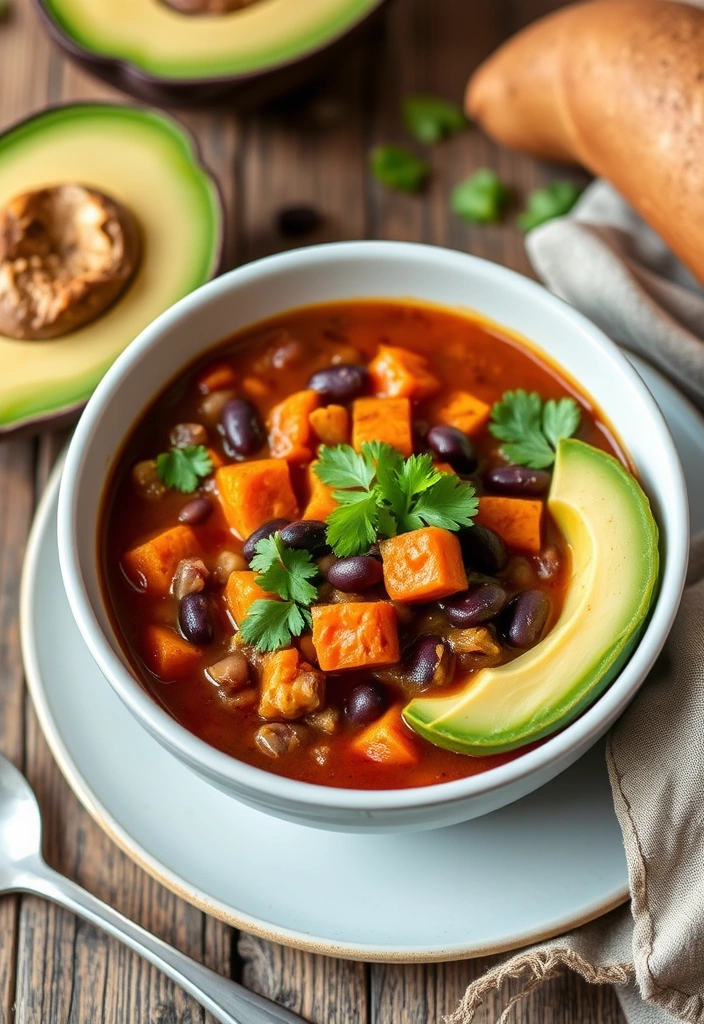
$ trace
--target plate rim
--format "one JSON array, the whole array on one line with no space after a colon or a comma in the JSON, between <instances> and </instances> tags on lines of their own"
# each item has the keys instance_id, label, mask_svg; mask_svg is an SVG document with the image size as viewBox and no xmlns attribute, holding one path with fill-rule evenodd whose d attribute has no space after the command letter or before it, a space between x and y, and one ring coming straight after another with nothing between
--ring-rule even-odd
<instances>
[{"instance_id":1,"label":"plate rim","mask_svg":"<svg viewBox=\"0 0 704 1024\"><path fill-rule=\"evenodd\" d=\"M374 944L342 943L316 938L305 932L273 923L237 910L210 896L194 884L189 883L148 851L140 840L115 818L109 809L94 793L73 759L50 710L41 676L37 647L31 626L32 601L43 542L55 516L59 485L65 456L65 451L56 462L37 507L28 540L20 583L20 641L27 685L43 735L64 778L83 807L111 840L142 869L173 893L200 910L235 928L272 942L311 953L355 961L393 963L434 963L477 958L505 952L546 940L596 919L624 904L631 897L628 885L588 908L583 914L556 919L547 927L517 934L501 943L470 943L439 949L390 948Z\"/></svg>"}]
</instances>

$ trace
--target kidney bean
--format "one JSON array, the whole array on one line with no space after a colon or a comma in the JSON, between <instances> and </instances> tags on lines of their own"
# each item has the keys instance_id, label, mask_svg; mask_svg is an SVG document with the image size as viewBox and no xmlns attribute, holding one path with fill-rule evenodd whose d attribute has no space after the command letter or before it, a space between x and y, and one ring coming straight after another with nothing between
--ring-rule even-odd
<instances>
[{"instance_id":1,"label":"kidney bean","mask_svg":"<svg viewBox=\"0 0 704 1024\"><path fill-rule=\"evenodd\" d=\"M316 371L308 381L307 388L318 392L325 402L344 403L359 396L367 387L368 375L367 370L362 366L346 364L340 364Z\"/></svg>"},{"instance_id":2,"label":"kidney bean","mask_svg":"<svg viewBox=\"0 0 704 1024\"><path fill-rule=\"evenodd\" d=\"M242 555L249 564L256 553L256 545L260 540L265 539L282 530L285 526L289 525L290 520L283 518L279 518L267 522L255 530L245 541L242 550Z\"/></svg>"},{"instance_id":3,"label":"kidney bean","mask_svg":"<svg viewBox=\"0 0 704 1024\"><path fill-rule=\"evenodd\" d=\"M176 424L170 431L169 439L173 448L185 448L194 445L207 445L208 441L208 434L206 429L201 423L187 422Z\"/></svg>"},{"instance_id":4,"label":"kidney bean","mask_svg":"<svg viewBox=\"0 0 704 1024\"><path fill-rule=\"evenodd\" d=\"M209 573L203 561L195 556L180 560L173 575L171 586L172 593L179 602L188 594L199 593L204 590L209 578Z\"/></svg>"},{"instance_id":5,"label":"kidney bean","mask_svg":"<svg viewBox=\"0 0 704 1024\"><path fill-rule=\"evenodd\" d=\"M426 435L426 442L435 455L441 460L447 462L458 472L467 473L473 472L477 465L477 456L473 446L467 435L456 427L445 425L438 425L431 428Z\"/></svg>"},{"instance_id":6,"label":"kidney bean","mask_svg":"<svg viewBox=\"0 0 704 1024\"><path fill-rule=\"evenodd\" d=\"M239 456L248 456L256 454L264 444L266 439L265 431L258 412L252 403L244 399L238 398L232 398L225 406L221 415L221 429L227 443L233 454Z\"/></svg>"},{"instance_id":7,"label":"kidney bean","mask_svg":"<svg viewBox=\"0 0 704 1024\"><path fill-rule=\"evenodd\" d=\"M500 536L491 529L479 525L475 525L459 532L458 536L462 549L464 560L476 571L494 575L502 571L508 563L508 552L505 544Z\"/></svg>"},{"instance_id":8,"label":"kidney bean","mask_svg":"<svg viewBox=\"0 0 704 1024\"><path fill-rule=\"evenodd\" d=\"M214 574L218 582L223 585L226 584L232 572L237 571L243 571L247 569L249 564L243 556L235 552L228 550L223 550L217 556L214 569Z\"/></svg>"},{"instance_id":9,"label":"kidney bean","mask_svg":"<svg viewBox=\"0 0 704 1024\"><path fill-rule=\"evenodd\" d=\"M213 510L213 505L211 501L207 496L198 497L188 502L181 510L178 516L179 522L189 525L197 525L202 523L209 517Z\"/></svg>"},{"instance_id":10,"label":"kidney bean","mask_svg":"<svg viewBox=\"0 0 704 1024\"><path fill-rule=\"evenodd\" d=\"M206 669L207 675L215 684L229 692L234 692L245 687L249 681L249 664L243 652L233 652Z\"/></svg>"},{"instance_id":11,"label":"kidney bean","mask_svg":"<svg viewBox=\"0 0 704 1024\"><path fill-rule=\"evenodd\" d=\"M490 583L482 583L460 594L454 595L444 603L445 614L452 625L465 629L469 627L480 625L489 621L501 612L507 603L508 598L506 592L498 584Z\"/></svg>"},{"instance_id":12,"label":"kidney bean","mask_svg":"<svg viewBox=\"0 0 704 1024\"><path fill-rule=\"evenodd\" d=\"M500 494L505 494L532 497L539 497L545 494L549 488L551 480L550 474L543 470L514 465L500 465L488 470L484 477L486 485Z\"/></svg>"},{"instance_id":13,"label":"kidney bean","mask_svg":"<svg viewBox=\"0 0 704 1024\"><path fill-rule=\"evenodd\" d=\"M186 594L179 603L178 619L180 630L185 639L197 645L206 645L212 642L214 633L213 625L207 596L199 592Z\"/></svg>"},{"instance_id":14,"label":"kidney bean","mask_svg":"<svg viewBox=\"0 0 704 1024\"><path fill-rule=\"evenodd\" d=\"M354 687L347 697L345 703L345 714L352 724L360 726L367 725L379 718L387 708L387 699L385 691L380 685L371 683L363 683Z\"/></svg>"},{"instance_id":15,"label":"kidney bean","mask_svg":"<svg viewBox=\"0 0 704 1024\"><path fill-rule=\"evenodd\" d=\"M515 648L526 649L535 645L541 638L550 610L550 602L547 596L540 590L527 590L515 597L511 602L506 611L505 635L508 642Z\"/></svg>"},{"instance_id":16,"label":"kidney bean","mask_svg":"<svg viewBox=\"0 0 704 1024\"><path fill-rule=\"evenodd\" d=\"M300 729L283 722L272 722L259 727L254 735L255 743L262 753L273 758L280 757L292 752L301 746L302 740L302 734Z\"/></svg>"},{"instance_id":17,"label":"kidney bean","mask_svg":"<svg viewBox=\"0 0 704 1024\"><path fill-rule=\"evenodd\" d=\"M454 653L442 637L435 635L427 635L420 638L414 645L404 662L403 670L405 678L414 683L424 686L430 685L443 686L450 682L454 673L455 659Z\"/></svg>"},{"instance_id":18,"label":"kidney bean","mask_svg":"<svg viewBox=\"0 0 704 1024\"><path fill-rule=\"evenodd\" d=\"M326 580L338 590L345 592L356 592L366 590L381 582L383 575L382 563L370 556L359 555L341 558L329 567Z\"/></svg>"},{"instance_id":19,"label":"kidney bean","mask_svg":"<svg viewBox=\"0 0 704 1024\"><path fill-rule=\"evenodd\" d=\"M326 542L326 525L324 521L310 520L300 520L290 523L281 529L281 538L288 547L296 549L304 549L315 555L321 555L330 550Z\"/></svg>"}]
</instances>

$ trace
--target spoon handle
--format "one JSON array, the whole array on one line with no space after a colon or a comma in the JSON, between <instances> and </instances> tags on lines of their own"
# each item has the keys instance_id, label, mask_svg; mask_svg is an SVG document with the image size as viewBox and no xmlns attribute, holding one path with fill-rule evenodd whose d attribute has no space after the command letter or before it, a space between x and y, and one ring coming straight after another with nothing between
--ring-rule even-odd
<instances>
[{"instance_id":1,"label":"spoon handle","mask_svg":"<svg viewBox=\"0 0 704 1024\"><path fill-rule=\"evenodd\" d=\"M44 897L64 907L102 929L142 956L174 981L192 996L222 1024L305 1024L302 1018L293 1012L216 973L170 946L41 861L32 865L32 869L18 881L17 889Z\"/></svg>"}]
</instances>

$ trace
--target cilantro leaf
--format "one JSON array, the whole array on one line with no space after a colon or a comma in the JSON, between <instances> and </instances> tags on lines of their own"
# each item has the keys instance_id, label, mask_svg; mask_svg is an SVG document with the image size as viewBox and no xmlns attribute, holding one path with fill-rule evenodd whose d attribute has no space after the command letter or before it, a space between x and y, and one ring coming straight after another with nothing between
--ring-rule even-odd
<instances>
[{"instance_id":1,"label":"cilantro leaf","mask_svg":"<svg viewBox=\"0 0 704 1024\"><path fill-rule=\"evenodd\" d=\"M379 524L379 512L377 492L373 490L365 494L361 494L352 502L346 497L341 505L328 516L327 541L338 556L342 557L364 553L377 539ZM345 492L334 492L333 496L337 499Z\"/></svg>"},{"instance_id":2,"label":"cilantro leaf","mask_svg":"<svg viewBox=\"0 0 704 1024\"><path fill-rule=\"evenodd\" d=\"M328 486L339 488L352 488L357 487L367 489L373 480L375 472L374 460L366 454L357 453L350 445L338 445L333 447L327 446L322 446L319 451L315 471L319 479Z\"/></svg>"},{"instance_id":3,"label":"cilantro leaf","mask_svg":"<svg viewBox=\"0 0 704 1024\"><path fill-rule=\"evenodd\" d=\"M427 180L430 170L429 164L402 146L387 145L375 147L370 154L370 166L373 174L380 183L392 189L408 193L416 193L420 191Z\"/></svg>"},{"instance_id":4,"label":"cilantro leaf","mask_svg":"<svg viewBox=\"0 0 704 1024\"><path fill-rule=\"evenodd\" d=\"M311 617L307 609L301 609L294 601L279 601L259 599L250 606L246 617L241 624L240 633L245 642L264 652L271 652L290 645L293 637L300 636L306 627L311 625Z\"/></svg>"},{"instance_id":5,"label":"cilantro leaf","mask_svg":"<svg viewBox=\"0 0 704 1024\"><path fill-rule=\"evenodd\" d=\"M555 458L555 448L559 439L573 435L580 424L580 410L574 399L564 398L558 401L550 400L544 404L537 392L529 392L520 389L504 393L501 401L494 404L491 415L490 432L505 443L501 446L501 451L511 462L537 469L551 466Z\"/></svg>"},{"instance_id":6,"label":"cilantro leaf","mask_svg":"<svg viewBox=\"0 0 704 1024\"><path fill-rule=\"evenodd\" d=\"M582 188L570 181L556 181L545 187L535 190L529 195L525 211L517 217L517 224L520 229L526 232L539 225L557 217L565 215L572 209L582 192Z\"/></svg>"},{"instance_id":7,"label":"cilantro leaf","mask_svg":"<svg viewBox=\"0 0 704 1024\"><path fill-rule=\"evenodd\" d=\"M473 487L451 473L436 473L437 479L417 496L412 505L411 515L422 521L422 525L438 527L453 531L472 525L472 520L478 510L478 501Z\"/></svg>"},{"instance_id":8,"label":"cilantro leaf","mask_svg":"<svg viewBox=\"0 0 704 1024\"><path fill-rule=\"evenodd\" d=\"M425 144L437 143L444 137L462 131L468 124L460 105L440 97L415 95L407 97L403 103L402 111L405 124L408 130L418 142Z\"/></svg>"},{"instance_id":9,"label":"cilantro leaf","mask_svg":"<svg viewBox=\"0 0 704 1024\"><path fill-rule=\"evenodd\" d=\"M207 449L201 445L192 445L184 448L176 448L158 455L156 461L156 470L161 481L168 487L173 488L183 493L191 493L197 489L200 479L208 476L213 470L213 463Z\"/></svg>"},{"instance_id":10,"label":"cilantro leaf","mask_svg":"<svg viewBox=\"0 0 704 1024\"><path fill-rule=\"evenodd\" d=\"M317 596L317 588L308 581L318 575L318 570L307 550L287 548L278 533L270 537L261 540L256 544L255 554L250 563L251 568L260 574L255 578L258 585L267 592L278 595L285 601L292 601L308 606Z\"/></svg>"},{"instance_id":11,"label":"cilantro leaf","mask_svg":"<svg viewBox=\"0 0 704 1024\"><path fill-rule=\"evenodd\" d=\"M450 197L450 205L453 213L465 220L474 223L493 223L499 220L509 197L508 189L503 185L495 171L488 168L481 168L477 172L454 187Z\"/></svg>"}]
</instances>

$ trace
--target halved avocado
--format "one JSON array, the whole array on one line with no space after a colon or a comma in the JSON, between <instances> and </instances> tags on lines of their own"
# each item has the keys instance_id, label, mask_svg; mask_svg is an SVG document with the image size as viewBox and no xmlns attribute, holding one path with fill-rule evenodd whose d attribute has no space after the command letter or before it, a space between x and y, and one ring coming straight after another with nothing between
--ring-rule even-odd
<instances>
[{"instance_id":1,"label":"halved avocado","mask_svg":"<svg viewBox=\"0 0 704 1024\"><path fill-rule=\"evenodd\" d=\"M161 0L36 0L58 42L90 71L143 99L191 104L232 96L258 100L271 97L276 91L290 91L319 66L320 58L357 34L389 0L256 0L226 14L199 15L179 12Z\"/></svg>"},{"instance_id":2,"label":"halved avocado","mask_svg":"<svg viewBox=\"0 0 704 1024\"><path fill-rule=\"evenodd\" d=\"M550 633L537 646L506 665L479 671L461 692L445 698L416 698L403 710L404 719L417 733L438 746L478 757L514 749L550 734L566 725L601 694L623 665L637 642L653 598L659 569L658 532L647 498L634 477L613 456L572 438L559 443L548 504L554 519L570 547L572 558L571 576L561 615Z\"/></svg>"},{"instance_id":3,"label":"halved avocado","mask_svg":"<svg viewBox=\"0 0 704 1024\"><path fill-rule=\"evenodd\" d=\"M222 246L222 212L217 186L201 165L192 138L171 119L159 113L132 107L102 104L80 104L54 109L26 120L0 136L0 208L16 195L43 186L71 182L90 186L115 198L133 214L140 229L143 253L139 269L117 302L90 324L52 341L16 341L0 334L0 434L40 421L64 418L82 405L118 354L161 312L210 278L218 268Z\"/></svg>"}]
</instances>

